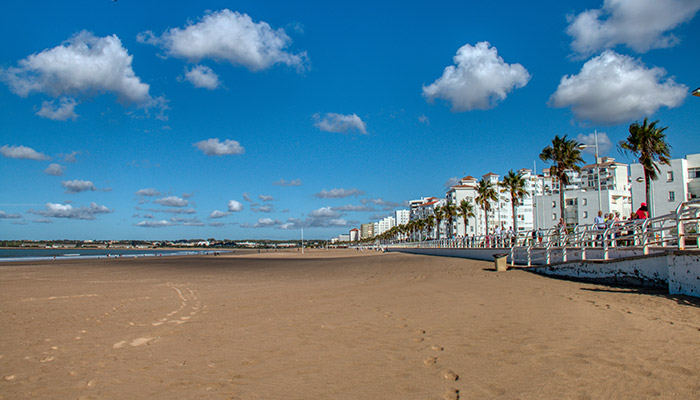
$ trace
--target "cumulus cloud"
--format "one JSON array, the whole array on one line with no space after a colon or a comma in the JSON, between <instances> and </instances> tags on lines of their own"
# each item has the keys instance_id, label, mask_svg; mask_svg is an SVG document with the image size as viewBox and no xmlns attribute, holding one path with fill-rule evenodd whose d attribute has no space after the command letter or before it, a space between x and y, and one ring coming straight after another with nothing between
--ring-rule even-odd
<instances>
[{"instance_id":1,"label":"cumulus cloud","mask_svg":"<svg viewBox=\"0 0 700 400\"><path fill-rule=\"evenodd\" d=\"M322 198L345 198L351 196L358 196L364 194L364 192L355 188L351 189L335 188L328 191L324 189L320 192L314 194L315 197Z\"/></svg>"},{"instance_id":2,"label":"cumulus cloud","mask_svg":"<svg viewBox=\"0 0 700 400\"><path fill-rule=\"evenodd\" d=\"M662 106L673 108L679 106L687 95L688 87L674 82L673 78L664 79L666 72L663 68L648 68L640 61L631 57L619 54L611 50L607 50L600 55L586 62L578 75L563 76L556 91L549 99L549 105L557 108L570 107L577 120L585 120L597 123L615 125L653 114Z\"/></svg>"},{"instance_id":3,"label":"cumulus cloud","mask_svg":"<svg viewBox=\"0 0 700 400\"><path fill-rule=\"evenodd\" d=\"M429 118L423 114L420 114L418 118L419 122L429 126L430 124Z\"/></svg>"},{"instance_id":4,"label":"cumulus cloud","mask_svg":"<svg viewBox=\"0 0 700 400\"><path fill-rule=\"evenodd\" d=\"M93 182L85 180L70 180L68 181L62 181L61 184L65 189L65 193L77 193L85 191L93 191L97 190Z\"/></svg>"},{"instance_id":5,"label":"cumulus cloud","mask_svg":"<svg viewBox=\"0 0 700 400\"><path fill-rule=\"evenodd\" d=\"M254 226L255 227L269 227L279 225L281 224L281 222L277 220L269 218L260 218Z\"/></svg>"},{"instance_id":6,"label":"cumulus cloud","mask_svg":"<svg viewBox=\"0 0 700 400\"><path fill-rule=\"evenodd\" d=\"M243 210L243 204L235 200L230 200L228 203L228 210L231 212L237 212ZM244 194L244 198L246 197Z\"/></svg>"},{"instance_id":7,"label":"cumulus cloud","mask_svg":"<svg viewBox=\"0 0 700 400\"><path fill-rule=\"evenodd\" d=\"M0 148L0 152L4 157L11 158L20 159L43 160L48 160L52 158L35 150L29 147L23 146L12 146L4 145Z\"/></svg>"},{"instance_id":8,"label":"cumulus cloud","mask_svg":"<svg viewBox=\"0 0 700 400\"><path fill-rule=\"evenodd\" d=\"M187 59L194 62L207 58L219 61L226 61L234 65L241 65L252 71L264 70L276 64L285 64L303 71L306 67L307 57L305 52L297 54L290 53L286 49L292 42L283 29L274 30L265 22L254 22L250 16L226 9L208 13L196 23L190 23L183 28L170 28L157 38L151 31L142 32L136 37L140 42L160 46L168 56Z\"/></svg>"},{"instance_id":9,"label":"cumulus cloud","mask_svg":"<svg viewBox=\"0 0 700 400\"><path fill-rule=\"evenodd\" d=\"M70 119L75 119L79 116L74 112L75 108L78 103L75 99L67 97L61 97L56 106L55 101L43 101L40 110L36 112L36 115L45 118L53 120L64 121Z\"/></svg>"},{"instance_id":10,"label":"cumulus cloud","mask_svg":"<svg viewBox=\"0 0 700 400\"><path fill-rule=\"evenodd\" d=\"M210 213L209 218L211 218L213 219L225 217L231 214L231 212L224 212L219 210L215 210Z\"/></svg>"},{"instance_id":11,"label":"cumulus cloud","mask_svg":"<svg viewBox=\"0 0 700 400\"><path fill-rule=\"evenodd\" d=\"M201 65L196 65L191 68L185 68L184 80L188 81L194 86L198 88L205 88L211 90L217 89L220 85L219 77L211 68Z\"/></svg>"},{"instance_id":12,"label":"cumulus cloud","mask_svg":"<svg viewBox=\"0 0 700 400\"><path fill-rule=\"evenodd\" d=\"M356 131L362 134L367 134L365 121L364 123L360 117L355 114L346 115L334 113L327 113L323 115L317 113L313 115L314 122L314 126L322 131L338 133L347 133L352 131Z\"/></svg>"},{"instance_id":13,"label":"cumulus cloud","mask_svg":"<svg viewBox=\"0 0 700 400\"><path fill-rule=\"evenodd\" d=\"M45 174L49 175L58 176L62 176L64 173L65 167L59 164L55 163L51 163L44 171Z\"/></svg>"},{"instance_id":14,"label":"cumulus cloud","mask_svg":"<svg viewBox=\"0 0 700 400\"><path fill-rule=\"evenodd\" d=\"M251 211L256 212L258 212L269 213L274 211L274 206L266 204L267 205L257 206L251 206Z\"/></svg>"},{"instance_id":15,"label":"cumulus cloud","mask_svg":"<svg viewBox=\"0 0 700 400\"><path fill-rule=\"evenodd\" d=\"M162 195L161 194L161 192L153 188L143 188L145 189L141 189L134 193L138 196L148 196L153 197Z\"/></svg>"},{"instance_id":16,"label":"cumulus cloud","mask_svg":"<svg viewBox=\"0 0 700 400\"><path fill-rule=\"evenodd\" d=\"M166 209L147 209L147 211L163 213L176 214L195 214L197 210L190 208L170 208Z\"/></svg>"},{"instance_id":17,"label":"cumulus cloud","mask_svg":"<svg viewBox=\"0 0 700 400\"><path fill-rule=\"evenodd\" d=\"M362 204L371 204L379 206L382 206L385 211L398 207L407 205L404 203L400 203L388 201L381 198L369 198L361 200Z\"/></svg>"},{"instance_id":18,"label":"cumulus cloud","mask_svg":"<svg viewBox=\"0 0 700 400\"><path fill-rule=\"evenodd\" d=\"M578 142L587 146L589 146L581 151L595 156L595 146L596 142L595 133L588 134L581 134L577 135L576 139ZM597 135L598 150L599 156L606 154L613 148L613 144L607 134L603 132L598 132Z\"/></svg>"},{"instance_id":19,"label":"cumulus cloud","mask_svg":"<svg viewBox=\"0 0 700 400\"><path fill-rule=\"evenodd\" d=\"M196 217L194 218L193 218L172 217L171 216L170 221L175 224L181 224L185 226L204 226L204 223Z\"/></svg>"},{"instance_id":20,"label":"cumulus cloud","mask_svg":"<svg viewBox=\"0 0 700 400\"><path fill-rule=\"evenodd\" d=\"M605 0L602 9L588 10L577 15L571 15L567 17L569 24L566 30L567 34L573 38L571 48L581 56L588 56L600 50L613 48L618 45L624 45L638 52L643 53L654 48L664 48L671 47L678 43L678 38L669 32L683 23L690 21L700 8L700 0Z\"/></svg>"},{"instance_id":21,"label":"cumulus cloud","mask_svg":"<svg viewBox=\"0 0 700 400\"><path fill-rule=\"evenodd\" d=\"M244 200L248 202L252 202L252 199L250 198L249 193L245 192L242 196Z\"/></svg>"},{"instance_id":22,"label":"cumulus cloud","mask_svg":"<svg viewBox=\"0 0 700 400\"><path fill-rule=\"evenodd\" d=\"M45 203L45 210L35 210L31 209L27 212L34 214L50 218L60 218L84 220L94 220L99 215L113 212L105 206L92 202L88 207L80 207L74 208L71 204L49 203Z\"/></svg>"},{"instance_id":23,"label":"cumulus cloud","mask_svg":"<svg viewBox=\"0 0 700 400\"><path fill-rule=\"evenodd\" d=\"M151 228L155 228L166 227L175 225L175 223L165 220L161 220L151 221L143 220L136 224L135 225L139 227Z\"/></svg>"},{"instance_id":24,"label":"cumulus cloud","mask_svg":"<svg viewBox=\"0 0 700 400\"><path fill-rule=\"evenodd\" d=\"M175 196L169 196L158 199L157 199L153 202L164 206L171 207L186 207L189 203L188 201L179 197Z\"/></svg>"},{"instance_id":25,"label":"cumulus cloud","mask_svg":"<svg viewBox=\"0 0 700 400\"><path fill-rule=\"evenodd\" d=\"M132 58L116 35L97 37L88 31L82 31L70 38L59 46L36 53L18 61L18 66L0 70L0 80L6 83L12 92L22 97L35 93L41 93L60 99L57 107L52 103L44 103L38 115L54 119L63 119L74 118L75 101L72 96L91 96L101 93L115 94L121 103L133 103L145 108L160 107L164 105L162 101L157 101L149 95L149 85L141 81L132 68Z\"/></svg>"},{"instance_id":26,"label":"cumulus cloud","mask_svg":"<svg viewBox=\"0 0 700 400\"><path fill-rule=\"evenodd\" d=\"M274 197L269 195L259 195L258 197L261 201L265 202L274 201Z\"/></svg>"},{"instance_id":27,"label":"cumulus cloud","mask_svg":"<svg viewBox=\"0 0 700 400\"><path fill-rule=\"evenodd\" d=\"M0 210L0 219L17 219L21 218L21 215L19 214L9 213L9 214L2 210Z\"/></svg>"},{"instance_id":28,"label":"cumulus cloud","mask_svg":"<svg viewBox=\"0 0 700 400\"><path fill-rule=\"evenodd\" d=\"M64 154L60 155L64 158L64 162L75 163L77 160L76 156L82 152L79 151L74 151L68 154Z\"/></svg>"},{"instance_id":29,"label":"cumulus cloud","mask_svg":"<svg viewBox=\"0 0 700 400\"><path fill-rule=\"evenodd\" d=\"M296 179L289 181L284 180L286 179L280 179L280 180L273 183L273 185L282 186L300 186L302 185L302 181L300 179Z\"/></svg>"},{"instance_id":30,"label":"cumulus cloud","mask_svg":"<svg viewBox=\"0 0 700 400\"><path fill-rule=\"evenodd\" d=\"M476 109L486 110L495 107L498 103L506 98L508 93L515 89L523 87L529 82L531 75L521 64L508 64L499 56L495 47L491 47L489 42L478 42L475 47L468 44L461 47L453 58L454 64L445 68L441 77L431 84L422 88L423 95L430 103L437 99L442 99L452 103L452 112L461 112Z\"/></svg>"},{"instance_id":31,"label":"cumulus cloud","mask_svg":"<svg viewBox=\"0 0 700 400\"><path fill-rule=\"evenodd\" d=\"M210 138L210 139L201 141L193 144L193 145L201 150L204 154L212 156L233 155L243 154L245 150L237 141L231 140L228 139L222 142L217 138Z\"/></svg>"}]
</instances>

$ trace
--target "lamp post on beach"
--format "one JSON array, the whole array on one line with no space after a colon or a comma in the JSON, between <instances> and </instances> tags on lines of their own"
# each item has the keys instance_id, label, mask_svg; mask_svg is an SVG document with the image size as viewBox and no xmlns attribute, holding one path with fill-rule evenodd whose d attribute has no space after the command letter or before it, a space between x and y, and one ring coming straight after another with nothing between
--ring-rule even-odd
<instances>
[{"instance_id":1,"label":"lamp post on beach","mask_svg":"<svg viewBox=\"0 0 700 400\"><path fill-rule=\"evenodd\" d=\"M595 144L593 145L587 145L583 144L579 145L579 149L583 150L590 147L595 147L595 157L596 177L597 181L596 188L598 199L598 210L601 211L601 204L602 204L600 188L600 177L599 154L599 148L597 134L597 130L594 130Z\"/></svg>"}]
</instances>

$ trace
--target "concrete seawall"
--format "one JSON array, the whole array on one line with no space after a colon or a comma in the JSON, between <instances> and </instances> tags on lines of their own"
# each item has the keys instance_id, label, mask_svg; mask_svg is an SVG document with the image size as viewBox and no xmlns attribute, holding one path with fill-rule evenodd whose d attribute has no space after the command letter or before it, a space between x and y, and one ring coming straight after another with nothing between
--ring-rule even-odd
<instances>
[{"instance_id":1,"label":"concrete seawall","mask_svg":"<svg viewBox=\"0 0 700 400\"><path fill-rule=\"evenodd\" d=\"M661 252L644 256L636 255L610 260L582 260L563 262L540 266L528 267L531 271L542 275L618 285L664 288L668 290L670 294L681 294L700 297L700 251L694 250L665 250ZM493 261L493 254L509 253L509 249L459 249L419 248L394 248L387 251L437 256L456 257L488 261Z\"/></svg>"}]
</instances>

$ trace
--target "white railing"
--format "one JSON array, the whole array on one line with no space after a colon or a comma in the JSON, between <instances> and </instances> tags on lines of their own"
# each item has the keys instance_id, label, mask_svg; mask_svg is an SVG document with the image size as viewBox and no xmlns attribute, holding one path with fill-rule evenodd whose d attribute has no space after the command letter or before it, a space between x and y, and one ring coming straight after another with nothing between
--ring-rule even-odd
<instances>
[{"instance_id":1,"label":"white railing","mask_svg":"<svg viewBox=\"0 0 700 400\"><path fill-rule=\"evenodd\" d=\"M674 212L665 215L643 220L627 220L615 222L603 229L597 229L592 225L581 225L565 228L554 228L543 230L522 231L515 234L488 235L421 241L377 241L371 244L358 246L382 250L388 248L495 248L508 249L511 261L528 265L579 260L604 260L635 255L647 255L653 252L669 249L699 249L698 233L700 229L700 200L694 200L680 204Z\"/></svg>"}]
</instances>

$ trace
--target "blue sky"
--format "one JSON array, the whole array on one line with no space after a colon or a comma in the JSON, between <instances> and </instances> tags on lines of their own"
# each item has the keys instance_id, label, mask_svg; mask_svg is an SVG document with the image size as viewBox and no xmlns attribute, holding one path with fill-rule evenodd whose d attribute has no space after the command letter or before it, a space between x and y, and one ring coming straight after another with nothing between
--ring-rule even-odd
<instances>
[{"instance_id":1,"label":"blue sky","mask_svg":"<svg viewBox=\"0 0 700 400\"><path fill-rule=\"evenodd\" d=\"M306 237L328 238L390 213L408 200L425 196L442 196L450 178L527 168L547 166L536 158L557 133L585 140L595 129L612 144L625 138L628 125L647 116L666 127L673 158L700 151L698 124L700 101L688 93L700 85L700 23L697 16L700 0L536 2L430 2L409 6L402 2L280 2L258 1L147 2L98 0L66 2L5 1L1 15L0 104L0 239L58 239L299 238L302 226ZM604 146L605 154L630 162L612 146Z\"/></svg>"}]
</instances>

